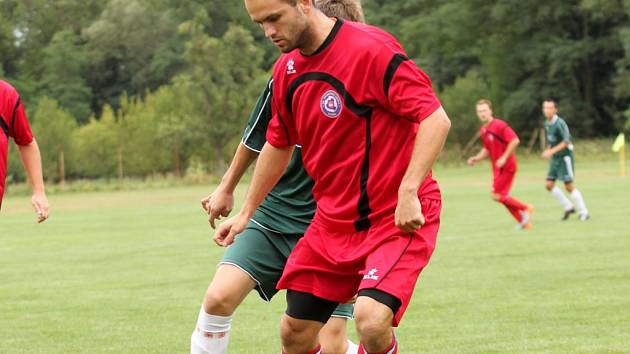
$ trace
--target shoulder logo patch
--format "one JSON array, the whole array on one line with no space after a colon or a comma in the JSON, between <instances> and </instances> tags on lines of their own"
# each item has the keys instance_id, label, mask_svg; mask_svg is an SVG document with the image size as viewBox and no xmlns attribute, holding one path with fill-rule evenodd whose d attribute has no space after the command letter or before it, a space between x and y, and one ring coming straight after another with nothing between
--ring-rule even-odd
<instances>
[{"instance_id":1,"label":"shoulder logo patch","mask_svg":"<svg viewBox=\"0 0 630 354\"><path fill-rule=\"evenodd\" d=\"M329 90L324 93L322 97L320 102L320 106L322 111L327 117L332 119L337 118L340 114L342 110L342 104L341 99L337 93L333 90Z\"/></svg>"}]
</instances>

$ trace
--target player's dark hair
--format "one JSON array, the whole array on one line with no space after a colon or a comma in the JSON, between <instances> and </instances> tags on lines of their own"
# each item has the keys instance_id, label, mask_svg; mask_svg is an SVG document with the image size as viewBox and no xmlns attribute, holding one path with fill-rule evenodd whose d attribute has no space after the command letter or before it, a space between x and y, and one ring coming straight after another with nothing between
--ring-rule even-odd
<instances>
[{"instance_id":1,"label":"player's dark hair","mask_svg":"<svg viewBox=\"0 0 630 354\"><path fill-rule=\"evenodd\" d=\"M558 102L556 99L552 98L551 99L550 97L545 99L544 98L543 103L548 102L549 102L553 103L555 108L557 109L559 107Z\"/></svg>"}]
</instances>

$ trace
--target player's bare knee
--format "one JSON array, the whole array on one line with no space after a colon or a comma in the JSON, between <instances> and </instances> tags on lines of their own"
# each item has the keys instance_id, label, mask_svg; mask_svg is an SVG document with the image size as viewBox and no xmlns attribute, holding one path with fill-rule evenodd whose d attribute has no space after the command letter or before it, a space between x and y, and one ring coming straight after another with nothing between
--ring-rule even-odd
<instances>
[{"instance_id":1,"label":"player's bare knee","mask_svg":"<svg viewBox=\"0 0 630 354\"><path fill-rule=\"evenodd\" d=\"M565 183L565 188L567 192L572 193L575 188L574 184L571 182L567 183Z\"/></svg>"},{"instance_id":2,"label":"player's bare knee","mask_svg":"<svg viewBox=\"0 0 630 354\"><path fill-rule=\"evenodd\" d=\"M381 338L386 335L391 331L392 318L393 316L388 307L383 311L375 311L365 307L361 309L355 309L355 323L357 331L362 341L367 341L371 338Z\"/></svg>"},{"instance_id":3,"label":"player's bare knee","mask_svg":"<svg viewBox=\"0 0 630 354\"><path fill-rule=\"evenodd\" d=\"M281 336L284 342L285 339L289 340L307 331L307 327L304 322L285 315L281 320Z\"/></svg>"},{"instance_id":4,"label":"player's bare knee","mask_svg":"<svg viewBox=\"0 0 630 354\"><path fill-rule=\"evenodd\" d=\"M497 193L491 193L490 195L491 199L497 202L499 202L501 199L501 195Z\"/></svg>"},{"instance_id":5,"label":"player's bare knee","mask_svg":"<svg viewBox=\"0 0 630 354\"><path fill-rule=\"evenodd\" d=\"M286 315L281 318L280 332L282 343L285 348L298 352L307 352L317 345L317 335L321 327L311 321L299 320Z\"/></svg>"},{"instance_id":6,"label":"player's bare knee","mask_svg":"<svg viewBox=\"0 0 630 354\"><path fill-rule=\"evenodd\" d=\"M235 310L238 304L235 304L232 297L228 294L221 291L215 288L210 287L206 293L204 299L203 307L206 313L221 316L231 316Z\"/></svg>"},{"instance_id":7,"label":"player's bare knee","mask_svg":"<svg viewBox=\"0 0 630 354\"><path fill-rule=\"evenodd\" d=\"M553 181L547 181L545 185L545 188L548 190L546 191L551 191L553 188L555 184Z\"/></svg>"}]
</instances>

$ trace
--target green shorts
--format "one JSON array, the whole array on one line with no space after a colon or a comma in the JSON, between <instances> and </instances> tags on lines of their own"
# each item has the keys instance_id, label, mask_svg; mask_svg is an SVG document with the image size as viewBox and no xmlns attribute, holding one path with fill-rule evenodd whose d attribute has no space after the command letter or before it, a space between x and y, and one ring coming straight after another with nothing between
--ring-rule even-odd
<instances>
[{"instance_id":1,"label":"green shorts","mask_svg":"<svg viewBox=\"0 0 630 354\"><path fill-rule=\"evenodd\" d=\"M568 155L561 157L553 157L551 159L547 176L547 180L552 181L559 180L565 183L569 183L574 181L574 160L572 155Z\"/></svg>"},{"instance_id":2,"label":"green shorts","mask_svg":"<svg viewBox=\"0 0 630 354\"><path fill-rule=\"evenodd\" d=\"M269 301L278 292L276 285L282 274L288 257L302 235L287 235L271 231L254 221L250 221L246 229L236 237L234 243L228 247L219 265L225 264L234 265L249 275L256 283L256 289L262 299ZM352 319L354 306L350 304L340 304L331 316Z\"/></svg>"}]
</instances>

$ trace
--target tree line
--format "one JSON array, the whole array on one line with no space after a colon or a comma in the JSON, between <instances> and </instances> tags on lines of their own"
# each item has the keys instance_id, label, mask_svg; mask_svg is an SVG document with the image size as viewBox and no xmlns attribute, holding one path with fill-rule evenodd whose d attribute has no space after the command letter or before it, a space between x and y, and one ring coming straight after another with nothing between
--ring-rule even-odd
<instances>
[{"instance_id":1,"label":"tree line","mask_svg":"<svg viewBox=\"0 0 630 354\"><path fill-rule=\"evenodd\" d=\"M200 166L219 175L239 139L248 113L266 81L278 52L249 19L241 1L203 0L0 0L0 76L15 85L21 93L42 151L46 178L53 182L72 178L108 178L170 174L181 176L188 169ZM496 114L509 121L525 140L541 124L540 101L547 96L560 101L561 112L579 137L609 136L621 129L630 130L630 0L363 0L367 21L394 33L407 49L408 55L432 77L434 86L454 123L448 146L463 146L478 128L473 105L481 97L493 99ZM16 155L10 157L9 176L14 180L23 179Z\"/></svg>"}]
</instances>

